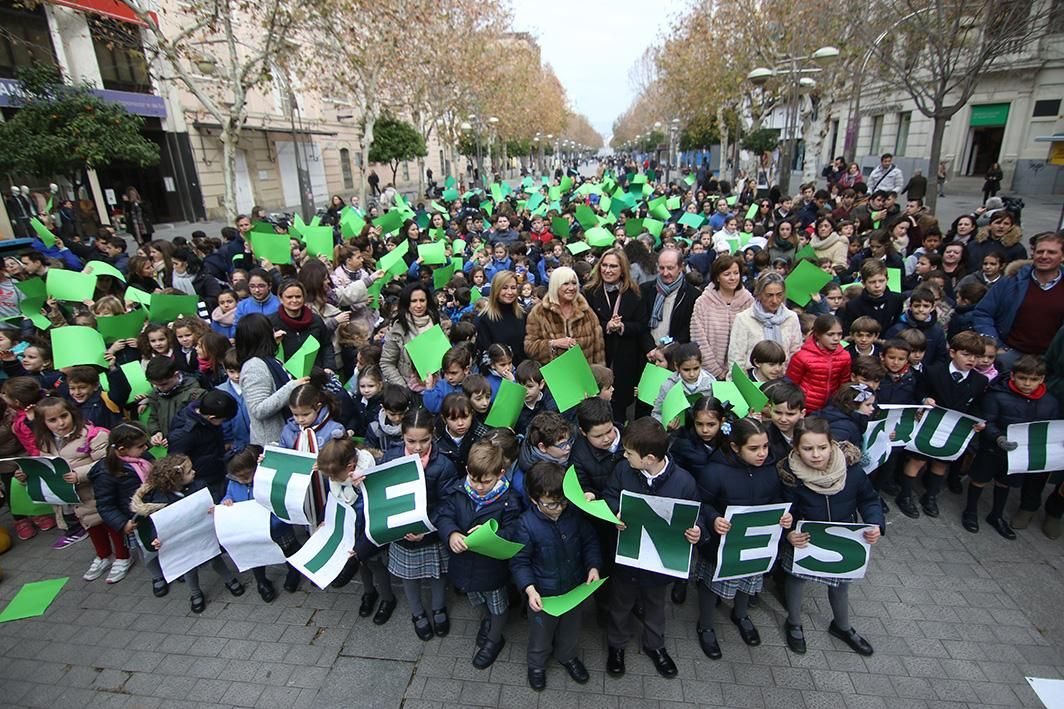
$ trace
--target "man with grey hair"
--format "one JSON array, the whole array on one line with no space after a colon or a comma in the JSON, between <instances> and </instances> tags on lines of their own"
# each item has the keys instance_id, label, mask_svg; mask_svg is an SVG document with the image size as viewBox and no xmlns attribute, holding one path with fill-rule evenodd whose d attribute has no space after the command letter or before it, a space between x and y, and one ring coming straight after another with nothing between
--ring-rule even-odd
<instances>
[{"instance_id":1,"label":"man with grey hair","mask_svg":"<svg viewBox=\"0 0 1064 709\"><path fill-rule=\"evenodd\" d=\"M663 338L670 338L676 342L685 343L690 341L690 324L694 303L699 294L699 290L685 280L685 266L682 253L674 248L665 248L658 255L658 273L656 279L641 286L641 294L649 327L648 335L644 350L649 353L662 343Z\"/></svg>"}]
</instances>

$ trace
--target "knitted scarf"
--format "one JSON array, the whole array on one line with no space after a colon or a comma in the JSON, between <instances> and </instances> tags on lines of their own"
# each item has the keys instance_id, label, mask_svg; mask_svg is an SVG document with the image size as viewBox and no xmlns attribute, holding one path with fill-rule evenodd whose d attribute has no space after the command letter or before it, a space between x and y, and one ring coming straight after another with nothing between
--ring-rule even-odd
<instances>
[{"instance_id":1,"label":"knitted scarf","mask_svg":"<svg viewBox=\"0 0 1064 709\"><path fill-rule=\"evenodd\" d=\"M841 449L837 446L832 446L832 451L827 466L824 470L816 470L806 465L795 450L788 455L788 462L791 471L798 480L811 490L822 495L833 495L841 491L845 485L847 470L847 462Z\"/></svg>"},{"instance_id":2,"label":"knitted scarf","mask_svg":"<svg viewBox=\"0 0 1064 709\"><path fill-rule=\"evenodd\" d=\"M288 328L295 331L301 331L307 329L313 323L313 314L311 310L304 305L301 309L299 314L295 319L288 315L284 308L278 309L277 314L284 325Z\"/></svg>"},{"instance_id":3,"label":"knitted scarf","mask_svg":"<svg viewBox=\"0 0 1064 709\"><path fill-rule=\"evenodd\" d=\"M212 321L223 327L229 327L233 325L235 314L235 308L227 312L222 311L221 307L215 307L212 312L211 317Z\"/></svg>"},{"instance_id":4,"label":"knitted scarf","mask_svg":"<svg viewBox=\"0 0 1064 709\"><path fill-rule=\"evenodd\" d=\"M782 306L774 313L769 313L765 311L760 301L755 300L752 307L752 313L755 320L762 325L763 331L764 339L773 341L780 344L783 344L783 339L781 326L788 318L789 312Z\"/></svg>"},{"instance_id":5,"label":"knitted scarf","mask_svg":"<svg viewBox=\"0 0 1064 709\"><path fill-rule=\"evenodd\" d=\"M477 493L470 485L468 479L464 483L464 490L467 495L474 504L477 512L493 502L503 495L510 487L510 482L504 475L491 490L482 496Z\"/></svg>"},{"instance_id":6,"label":"knitted scarf","mask_svg":"<svg viewBox=\"0 0 1064 709\"><path fill-rule=\"evenodd\" d=\"M667 297L679 290L683 283L683 279L682 275L677 277L671 284L665 284L659 275L655 280L656 294L651 317L650 324L652 328L656 327L661 321L663 317L664 304Z\"/></svg>"},{"instance_id":7,"label":"knitted scarf","mask_svg":"<svg viewBox=\"0 0 1064 709\"><path fill-rule=\"evenodd\" d=\"M142 458L135 458L127 456L120 456L120 460L130 465L143 484L146 480L151 468L151 462Z\"/></svg>"}]
</instances>

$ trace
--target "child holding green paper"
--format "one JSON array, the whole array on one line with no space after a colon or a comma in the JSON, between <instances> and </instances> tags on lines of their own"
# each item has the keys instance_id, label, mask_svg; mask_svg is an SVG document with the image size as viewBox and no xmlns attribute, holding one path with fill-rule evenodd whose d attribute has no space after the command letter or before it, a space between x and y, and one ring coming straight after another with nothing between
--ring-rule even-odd
<instances>
[{"instance_id":1,"label":"child holding green paper","mask_svg":"<svg viewBox=\"0 0 1064 709\"><path fill-rule=\"evenodd\" d=\"M661 386L653 408L653 416L657 421L662 421L664 399L675 386L682 386L685 394L689 399L701 396L708 396L712 394L712 385L715 380L712 374L702 368L702 351L696 343L684 343L679 345L669 353L671 368L675 371ZM670 430L677 428L682 422L675 420L667 423Z\"/></svg>"}]
</instances>

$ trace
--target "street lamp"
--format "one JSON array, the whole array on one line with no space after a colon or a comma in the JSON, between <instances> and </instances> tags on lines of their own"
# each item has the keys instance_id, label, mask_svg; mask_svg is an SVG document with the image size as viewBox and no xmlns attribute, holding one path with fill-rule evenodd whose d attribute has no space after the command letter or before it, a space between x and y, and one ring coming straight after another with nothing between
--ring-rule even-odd
<instances>
[{"instance_id":1,"label":"street lamp","mask_svg":"<svg viewBox=\"0 0 1064 709\"><path fill-rule=\"evenodd\" d=\"M674 142L677 136L679 129L680 120L677 116L670 121L669 130L669 152L666 167L665 184L668 186L669 182L674 152Z\"/></svg>"}]
</instances>

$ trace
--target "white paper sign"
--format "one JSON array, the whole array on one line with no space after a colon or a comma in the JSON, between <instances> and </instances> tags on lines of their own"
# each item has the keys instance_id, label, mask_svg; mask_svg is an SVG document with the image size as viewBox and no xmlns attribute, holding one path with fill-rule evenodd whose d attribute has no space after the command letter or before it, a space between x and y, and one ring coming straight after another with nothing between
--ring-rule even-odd
<instances>
[{"instance_id":1,"label":"white paper sign","mask_svg":"<svg viewBox=\"0 0 1064 709\"><path fill-rule=\"evenodd\" d=\"M285 563L286 559L280 548L272 539L270 533L271 512L253 500L234 503L232 506L220 505L216 506L213 513L216 537L241 572L251 568Z\"/></svg>"},{"instance_id":2,"label":"white paper sign","mask_svg":"<svg viewBox=\"0 0 1064 709\"><path fill-rule=\"evenodd\" d=\"M219 547L210 510L214 503L208 490L204 488L195 493L154 513L150 517L161 544L158 557L165 580L169 583L191 570L219 555L221 551Z\"/></svg>"},{"instance_id":3,"label":"white paper sign","mask_svg":"<svg viewBox=\"0 0 1064 709\"><path fill-rule=\"evenodd\" d=\"M330 495L327 501L325 511L325 521L300 550L288 558L288 562L296 568L322 590L329 585L339 574L348 560L355 543L355 527L356 511L351 507L338 501L336 497Z\"/></svg>"},{"instance_id":4,"label":"white paper sign","mask_svg":"<svg viewBox=\"0 0 1064 709\"><path fill-rule=\"evenodd\" d=\"M1035 693L1046 709L1064 709L1064 680L1026 677L1026 679Z\"/></svg>"},{"instance_id":5,"label":"white paper sign","mask_svg":"<svg viewBox=\"0 0 1064 709\"><path fill-rule=\"evenodd\" d=\"M1019 445L1016 450L1008 452L1008 473L1037 473L1064 469L1064 421L1056 420L1009 425L1005 437L1010 441L1015 442Z\"/></svg>"},{"instance_id":6,"label":"white paper sign","mask_svg":"<svg viewBox=\"0 0 1064 709\"><path fill-rule=\"evenodd\" d=\"M265 446L262 460L255 471L253 491L254 500L277 515L279 519L294 524L307 525L311 524L306 511L307 494L312 482L311 470L316 461L316 455L296 451L274 446Z\"/></svg>"},{"instance_id":7,"label":"white paper sign","mask_svg":"<svg viewBox=\"0 0 1064 709\"><path fill-rule=\"evenodd\" d=\"M803 548L794 548L793 571L811 577L842 579L859 579L865 576L869 564L870 546L863 534L874 527L864 524L816 522L803 520L797 524L796 531L800 533L810 533L810 542Z\"/></svg>"},{"instance_id":8,"label":"white paper sign","mask_svg":"<svg viewBox=\"0 0 1064 709\"><path fill-rule=\"evenodd\" d=\"M721 539L718 547L717 560L713 581L721 581L749 577L766 573L774 564L783 530L779 520L790 510L790 502L756 506L728 506L723 517L733 526Z\"/></svg>"}]
</instances>

